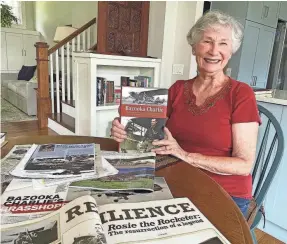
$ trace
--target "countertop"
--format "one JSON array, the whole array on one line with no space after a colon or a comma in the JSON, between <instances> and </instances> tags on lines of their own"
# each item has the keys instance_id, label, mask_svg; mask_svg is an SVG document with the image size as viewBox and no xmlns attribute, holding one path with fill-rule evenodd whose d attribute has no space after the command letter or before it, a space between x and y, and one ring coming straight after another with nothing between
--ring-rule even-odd
<instances>
[{"instance_id":1,"label":"countertop","mask_svg":"<svg viewBox=\"0 0 287 244\"><path fill-rule=\"evenodd\" d=\"M287 106L287 91L281 90L274 91L273 89L273 91L261 92L255 92L256 100L262 102L271 103L280 105Z\"/></svg>"}]
</instances>

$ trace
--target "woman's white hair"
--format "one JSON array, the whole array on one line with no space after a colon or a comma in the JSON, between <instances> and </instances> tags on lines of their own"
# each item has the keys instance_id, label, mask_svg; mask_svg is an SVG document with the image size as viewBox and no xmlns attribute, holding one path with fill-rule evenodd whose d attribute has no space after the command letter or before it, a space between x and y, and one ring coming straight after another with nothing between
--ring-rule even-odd
<instances>
[{"instance_id":1,"label":"woman's white hair","mask_svg":"<svg viewBox=\"0 0 287 244\"><path fill-rule=\"evenodd\" d=\"M195 24L190 30L187 35L187 39L188 43L192 46L198 42L201 38L203 31L204 31L208 28L218 26L228 27L231 28L232 32L232 53L235 53L239 48L241 44L243 37L243 26L233 17L229 15L216 10L212 10L203 15L201 18L199 18Z\"/></svg>"}]
</instances>

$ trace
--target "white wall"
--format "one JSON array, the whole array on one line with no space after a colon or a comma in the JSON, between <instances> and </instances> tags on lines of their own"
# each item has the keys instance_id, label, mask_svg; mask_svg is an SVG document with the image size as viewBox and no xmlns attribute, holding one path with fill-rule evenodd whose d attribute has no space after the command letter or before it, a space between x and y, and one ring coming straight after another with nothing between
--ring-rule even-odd
<instances>
[{"instance_id":1,"label":"white wall","mask_svg":"<svg viewBox=\"0 0 287 244\"><path fill-rule=\"evenodd\" d=\"M198 18L198 17L202 15L203 9L203 2L187 1L166 1L166 7L164 29L163 47L162 58L161 82L161 86L167 88L171 86L176 80L181 79L186 79L190 78L190 73L194 73L196 70L196 64L192 62L191 48L188 44L186 38L187 33ZM173 75L172 70L173 64L183 64L184 66L183 75Z\"/></svg>"},{"instance_id":2,"label":"white wall","mask_svg":"<svg viewBox=\"0 0 287 244\"><path fill-rule=\"evenodd\" d=\"M40 1L35 1L35 26L36 30L40 32L43 36L44 41L45 41L51 46L55 45L54 44L53 40L55 32L57 26L67 25L71 25L75 27L79 27L83 25L90 20L97 17L98 9L98 3L95 1ZM95 30L96 33L96 27Z\"/></svg>"},{"instance_id":3,"label":"white wall","mask_svg":"<svg viewBox=\"0 0 287 244\"><path fill-rule=\"evenodd\" d=\"M161 58L162 54L163 42L164 26L165 16L166 6L166 2L164 1L151 1L150 4L149 21L148 42L147 55L150 56L154 57Z\"/></svg>"},{"instance_id":4,"label":"white wall","mask_svg":"<svg viewBox=\"0 0 287 244\"><path fill-rule=\"evenodd\" d=\"M34 10L35 2L33 1L26 1L24 2L25 6L25 13L26 25L26 29L31 30L35 30L35 25Z\"/></svg>"}]
</instances>

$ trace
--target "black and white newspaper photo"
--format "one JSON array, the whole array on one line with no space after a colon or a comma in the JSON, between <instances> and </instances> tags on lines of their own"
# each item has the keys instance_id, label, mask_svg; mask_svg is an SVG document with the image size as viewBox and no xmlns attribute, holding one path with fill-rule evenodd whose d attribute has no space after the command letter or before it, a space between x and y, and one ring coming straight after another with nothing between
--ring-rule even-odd
<instances>
[{"instance_id":1,"label":"black and white newspaper photo","mask_svg":"<svg viewBox=\"0 0 287 244\"><path fill-rule=\"evenodd\" d=\"M53 144L33 145L31 148L18 165L10 173L14 176L26 178L59 178L80 176L87 175L95 175L95 158L100 156L100 145L92 143L90 144Z\"/></svg>"}]
</instances>

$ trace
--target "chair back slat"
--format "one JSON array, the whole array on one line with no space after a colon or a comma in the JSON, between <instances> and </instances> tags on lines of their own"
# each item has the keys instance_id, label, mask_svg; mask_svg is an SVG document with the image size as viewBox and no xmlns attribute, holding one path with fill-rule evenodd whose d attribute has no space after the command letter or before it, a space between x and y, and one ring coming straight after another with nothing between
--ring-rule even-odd
<instances>
[{"instance_id":1,"label":"chair back slat","mask_svg":"<svg viewBox=\"0 0 287 244\"><path fill-rule=\"evenodd\" d=\"M264 134L260 145L255 164L253 169L252 176L253 187L255 190L253 195L255 200L259 207L261 206L274 177L277 171L283 155L284 146L284 142L283 133L280 124L271 112L262 106L258 104L259 115L260 114L262 119L263 114L268 120L266 124ZM259 179L255 182L256 177Z\"/></svg>"},{"instance_id":2,"label":"chair back slat","mask_svg":"<svg viewBox=\"0 0 287 244\"><path fill-rule=\"evenodd\" d=\"M263 153L265 151L267 143L268 137L269 134L271 121L268 119L264 134L263 139L262 139L260 147L256 160L252 175L252 184L254 184L255 179L258 172L258 168L263 158L264 158Z\"/></svg>"},{"instance_id":3,"label":"chair back slat","mask_svg":"<svg viewBox=\"0 0 287 244\"><path fill-rule=\"evenodd\" d=\"M276 142L277 142L277 133L276 133L273 138L271 145L270 145L266 159L264 161L262 171L260 172L260 176L256 186L255 192L254 193L254 197L256 198L262 185L266 175L266 171L269 165L270 159L273 152L274 147Z\"/></svg>"}]
</instances>

